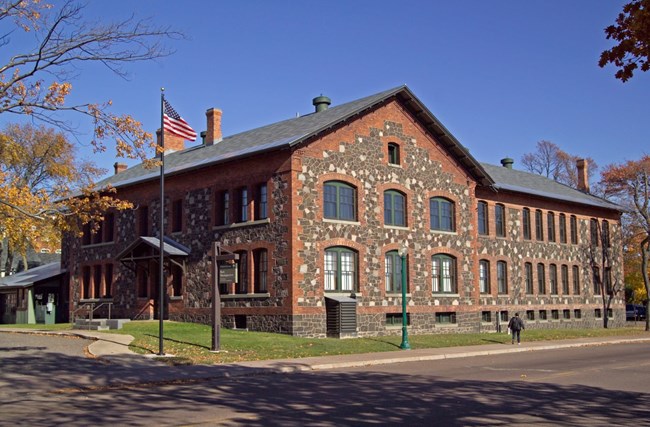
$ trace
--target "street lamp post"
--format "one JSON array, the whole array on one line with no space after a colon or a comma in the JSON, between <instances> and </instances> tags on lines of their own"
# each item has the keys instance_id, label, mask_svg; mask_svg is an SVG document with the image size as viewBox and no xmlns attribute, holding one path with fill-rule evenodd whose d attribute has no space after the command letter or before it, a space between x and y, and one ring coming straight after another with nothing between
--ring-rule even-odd
<instances>
[{"instance_id":1,"label":"street lamp post","mask_svg":"<svg viewBox=\"0 0 650 427\"><path fill-rule=\"evenodd\" d=\"M399 249L399 254L401 258L401 279L402 283L401 287L402 299L402 341L399 347L404 350L410 350L411 348L408 340L407 323L406 300L407 272L406 259L408 250L405 244Z\"/></svg>"}]
</instances>

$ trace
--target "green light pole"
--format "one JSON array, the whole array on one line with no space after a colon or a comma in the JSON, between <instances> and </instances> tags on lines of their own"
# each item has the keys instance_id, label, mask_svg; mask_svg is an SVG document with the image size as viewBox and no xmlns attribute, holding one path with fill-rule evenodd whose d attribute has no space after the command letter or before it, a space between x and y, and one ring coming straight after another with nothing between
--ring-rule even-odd
<instances>
[{"instance_id":1,"label":"green light pole","mask_svg":"<svg viewBox=\"0 0 650 427\"><path fill-rule=\"evenodd\" d=\"M407 275L407 271L406 260L408 248L405 245L400 248L399 254L401 258L401 276L402 284L401 288L402 298L402 341L399 347L404 350L410 350L411 348L408 340L407 323L406 298Z\"/></svg>"}]
</instances>

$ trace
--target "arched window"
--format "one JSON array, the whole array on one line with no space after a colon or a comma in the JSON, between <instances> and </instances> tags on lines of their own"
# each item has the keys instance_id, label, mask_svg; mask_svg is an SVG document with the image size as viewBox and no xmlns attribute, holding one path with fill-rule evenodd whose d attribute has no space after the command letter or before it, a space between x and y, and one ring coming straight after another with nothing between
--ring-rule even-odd
<instances>
[{"instance_id":1,"label":"arched window","mask_svg":"<svg viewBox=\"0 0 650 427\"><path fill-rule=\"evenodd\" d=\"M557 266L554 264L550 264L549 269L550 292L553 296L558 294L558 285Z\"/></svg>"},{"instance_id":2,"label":"arched window","mask_svg":"<svg viewBox=\"0 0 650 427\"><path fill-rule=\"evenodd\" d=\"M329 181L324 184L324 218L352 221L357 220L356 209L356 189L350 185L342 182L334 181Z\"/></svg>"},{"instance_id":3,"label":"arched window","mask_svg":"<svg viewBox=\"0 0 650 427\"><path fill-rule=\"evenodd\" d=\"M332 247L325 250L324 265L324 288L326 292L351 292L357 290L357 284L358 258L357 253L348 248L342 247Z\"/></svg>"},{"instance_id":4,"label":"arched window","mask_svg":"<svg viewBox=\"0 0 650 427\"><path fill-rule=\"evenodd\" d=\"M268 251L265 249L258 249L253 252L254 264L254 293L264 293L268 292L268 283L267 285L268 277Z\"/></svg>"},{"instance_id":5,"label":"arched window","mask_svg":"<svg viewBox=\"0 0 650 427\"><path fill-rule=\"evenodd\" d=\"M447 199L438 197L430 198L430 225L432 230L447 231L455 231L455 214L454 203Z\"/></svg>"},{"instance_id":6,"label":"arched window","mask_svg":"<svg viewBox=\"0 0 650 427\"><path fill-rule=\"evenodd\" d=\"M544 264L538 262L537 267L537 273L538 289L538 293L541 295L546 294L545 270Z\"/></svg>"},{"instance_id":7,"label":"arched window","mask_svg":"<svg viewBox=\"0 0 650 427\"><path fill-rule=\"evenodd\" d=\"M573 244L577 244L578 242L577 220L577 219L576 215L575 217L573 214L570 218L570 229L571 243Z\"/></svg>"},{"instance_id":8,"label":"arched window","mask_svg":"<svg viewBox=\"0 0 650 427\"><path fill-rule=\"evenodd\" d=\"M385 274L386 292L401 292L402 284L402 260L397 251L388 251L385 256Z\"/></svg>"},{"instance_id":9,"label":"arched window","mask_svg":"<svg viewBox=\"0 0 650 427\"><path fill-rule=\"evenodd\" d=\"M402 193L392 190L384 191L384 221L385 225L402 226L406 226L405 212L406 206L406 198Z\"/></svg>"},{"instance_id":10,"label":"arched window","mask_svg":"<svg viewBox=\"0 0 650 427\"><path fill-rule=\"evenodd\" d=\"M490 280L490 264L488 260L479 260L479 283L480 293L487 294L491 293Z\"/></svg>"},{"instance_id":11,"label":"arched window","mask_svg":"<svg viewBox=\"0 0 650 427\"><path fill-rule=\"evenodd\" d=\"M450 256L441 254L432 256L432 285L433 293L457 293L456 274L456 259Z\"/></svg>"},{"instance_id":12,"label":"arched window","mask_svg":"<svg viewBox=\"0 0 650 427\"><path fill-rule=\"evenodd\" d=\"M559 227L560 243L566 244L567 242L567 234L566 219L566 215L564 214L560 214L559 217Z\"/></svg>"},{"instance_id":13,"label":"arched window","mask_svg":"<svg viewBox=\"0 0 650 427\"><path fill-rule=\"evenodd\" d=\"M389 164L398 165L400 164L400 154L399 145L395 143L388 143L388 162Z\"/></svg>"},{"instance_id":14,"label":"arched window","mask_svg":"<svg viewBox=\"0 0 650 427\"><path fill-rule=\"evenodd\" d=\"M478 233L481 235L489 235L489 225L488 218L489 220L488 211L488 204L483 201L478 201Z\"/></svg>"},{"instance_id":15,"label":"arched window","mask_svg":"<svg viewBox=\"0 0 650 427\"><path fill-rule=\"evenodd\" d=\"M535 213L535 220L536 240L539 241L543 241L543 218L542 211L540 210L536 210Z\"/></svg>"},{"instance_id":16,"label":"arched window","mask_svg":"<svg viewBox=\"0 0 650 427\"><path fill-rule=\"evenodd\" d=\"M548 240L548 241L553 242L555 242L556 238L555 227L555 220L554 213L552 212L548 212L547 215Z\"/></svg>"},{"instance_id":17,"label":"arched window","mask_svg":"<svg viewBox=\"0 0 650 427\"><path fill-rule=\"evenodd\" d=\"M508 294L508 285L507 264L505 261L497 261L497 272L498 294Z\"/></svg>"},{"instance_id":18,"label":"arched window","mask_svg":"<svg viewBox=\"0 0 650 427\"><path fill-rule=\"evenodd\" d=\"M496 235L499 237L506 237L506 225L505 210L505 206L498 203L495 207L495 221Z\"/></svg>"},{"instance_id":19,"label":"arched window","mask_svg":"<svg viewBox=\"0 0 650 427\"><path fill-rule=\"evenodd\" d=\"M524 208L522 212L523 235L524 240L530 240L531 238L531 224L530 209L528 208Z\"/></svg>"},{"instance_id":20,"label":"arched window","mask_svg":"<svg viewBox=\"0 0 650 427\"><path fill-rule=\"evenodd\" d=\"M533 269L532 264L527 262L526 264L525 262L525 276L526 294L532 294L534 293L533 288Z\"/></svg>"}]
</instances>

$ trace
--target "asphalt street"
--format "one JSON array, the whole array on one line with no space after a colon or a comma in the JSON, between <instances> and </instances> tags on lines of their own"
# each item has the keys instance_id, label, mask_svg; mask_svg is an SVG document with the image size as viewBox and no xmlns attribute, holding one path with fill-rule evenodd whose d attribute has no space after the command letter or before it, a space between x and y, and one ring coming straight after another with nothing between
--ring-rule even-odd
<instances>
[{"instance_id":1,"label":"asphalt street","mask_svg":"<svg viewBox=\"0 0 650 427\"><path fill-rule=\"evenodd\" d=\"M0 357L0 425L114 425L248 425L252 426L435 425L453 426L532 425L575 426L650 425L648 376L650 343L619 344L388 364L314 371L266 374L250 370L250 375L209 377L198 380L137 383L144 365L130 368L83 357L83 340L57 337L33 337L14 334L0 334L0 348L14 348ZM74 343L66 354L47 351L48 343L43 338L52 339L52 348ZM74 378L97 387L76 387L71 383ZM114 382L114 376L129 376L122 382Z\"/></svg>"}]
</instances>

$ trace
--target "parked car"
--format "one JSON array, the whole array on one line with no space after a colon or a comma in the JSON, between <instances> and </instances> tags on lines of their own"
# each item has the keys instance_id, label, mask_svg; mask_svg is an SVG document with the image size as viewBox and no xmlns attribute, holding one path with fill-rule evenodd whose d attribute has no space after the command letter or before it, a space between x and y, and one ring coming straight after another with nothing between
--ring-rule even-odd
<instances>
[{"instance_id":1,"label":"parked car","mask_svg":"<svg viewBox=\"0 0 650 427\"><path fill-rule=\"evenodd\" d=\"M634 304L626 304L626 320L638 320L646 318L646 307L642 305Z\"/></svg>"}]
</instances>

